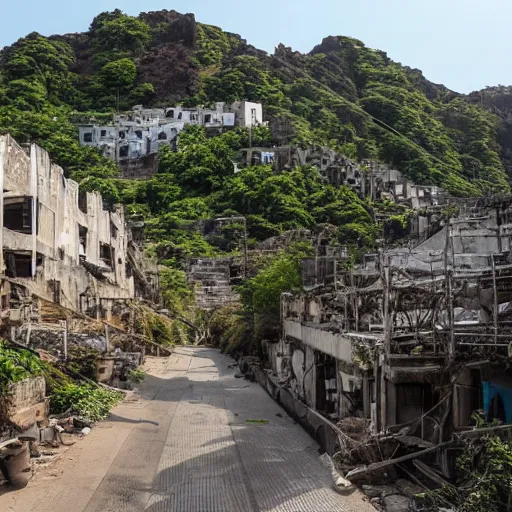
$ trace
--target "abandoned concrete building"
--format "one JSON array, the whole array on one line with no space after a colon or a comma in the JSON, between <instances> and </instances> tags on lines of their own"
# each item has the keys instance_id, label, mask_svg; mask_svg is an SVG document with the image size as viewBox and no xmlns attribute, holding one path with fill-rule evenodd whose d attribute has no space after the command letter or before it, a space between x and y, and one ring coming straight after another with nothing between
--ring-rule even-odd
<instances>
[{"instance_id":1,"label":"abandoned concrete building","mask_svg":"<svg viewBox=\"0 0 512 512\"><path fill-rule=\"evenodd\" d=\"M246 128L263 124L263 108L261 104L244 101L239 101L230 105L220 102L213 109L174 107L155 109L144 109L141 105L135 106L131 112L114 116L113 123L108 125L82 124L78 126L80 143L85 146L90 146L99 149L103 155L118 162L122 170L122 177L133 179L150 178L156 171L156 156L161 146L176 146L178 134L188 125L201 125L208 129L232 128L238 126Z\"/></svg>"},{"instance_id":2,"label":"abandoned concrete building","mask_svg":"<svg viewBox=\"0 0 512 512\"><path fill-rule=\"evenodd\" d=\"M486 421L499 420L504 423L512 423L512 374L507 363L512 355L511 313L512 309L512 200L485 203L480 200L466 203L459 216L446 220L437 233L413 248L404 248L367 255L363 264L351 270L338 271L326 286L322 281L316 288L295 296L285 294L282 298L282 337L280 342L266 346L273 373L302 401L331 420L352 416L369 419L374 432L397 432L407 426L411 427L408 434L421 442L420 446L435 446L445 441L454 433L473 428L475 411ZM448 472L446 454L441 453L440 465Z\"/></svg>"},{"instance_id":3,"label":"abandoned concrete building","mask_svg":"<svg viewBox=\"0 0 512 512\"><path fill-rule=\"evenodd\" d=\"M124 212L120 206L106 210L101 197L98 193L81 193L77 183L64 177L63 170L51 162L48 153L34 144L22 148L9 135L0 136L0 175L3 191L0 207L0 221L3 228L0 234L0 269L2 279L1 296L2 316L13 322L21 322L37 316L37 301L29 300L34 297L59 304L68 309L99 318L109 319L116 305L136 298L154 298L157 292L158 283L156 265L150 266L144 259L130 229L126 227Z\"/></svg>"},{"instance_id":4,"label":"abandoned concrete building","mask_svg":"<svg viewBox=\"0 0 512 512\"><path fill-rule=\"evenodd\" d=\"M243 149L238 167L242 169L249 166L262 165L271 165L277 173L297 166L308 165L316 167L324 180L335 186L347 186L351 188L361 197L367 197L372 200L385 199L417 210L439 205L446 201L446 195L440 187L433 186L417 185L404 177L401 172L387 165L373 161L366 161L358 163L328 148L312 146L304 149L297 146L284 146L280 147L256 147Z\"/></svg>"}]
</instances>

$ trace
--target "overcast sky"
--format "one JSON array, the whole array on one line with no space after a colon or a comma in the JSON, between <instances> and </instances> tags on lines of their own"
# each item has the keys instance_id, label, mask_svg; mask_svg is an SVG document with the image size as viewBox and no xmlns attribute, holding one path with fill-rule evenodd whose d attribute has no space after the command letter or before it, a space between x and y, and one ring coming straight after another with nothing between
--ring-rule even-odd
<instances>
[{"instance_id":1,"label":"overcast sky","mask_svg":"<svg viewBox=\"0 0 512 512\"><path fill-rule=\"evenodd\" d=\"M174 9L182 13L193 12L198 21L221 26L224 30L237 33L254 45L269 52L280 42L302 52L308 52L327 35L346 35L360 39L368 46L386 51L391 58L411 67L421 69L429 80L443 84L459 92L469 92L490 85L512 85L512 67L509 60L512 47L512 0L506 0L295 0L176 0L136 2L132 0L70 0L18 0L2 2L0 17L0 47L8 45L29 32L37 31L44 35L83 31L87 29L93 17L100 12L119 8L131 15L136 15L142 10Z\"/></svg>"}]
</instances>

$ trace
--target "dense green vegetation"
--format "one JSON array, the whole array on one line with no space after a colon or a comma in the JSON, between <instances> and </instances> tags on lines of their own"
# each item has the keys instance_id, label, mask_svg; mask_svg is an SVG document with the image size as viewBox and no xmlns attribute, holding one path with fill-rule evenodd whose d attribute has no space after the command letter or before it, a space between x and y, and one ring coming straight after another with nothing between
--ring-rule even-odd
<instances>
[{"instance_id":1,"label":"dense green vegetation","mask_svg":"<svg viewBox=\"0 0 512 512\"><path fill-rule=\"evenodd\" d=\"M317 143L336 148L353 157L378 159L394 164L417 182L442 185L458 196L508 190L508 182L500 156L498 138L499 118L445 88L428 82L418 70L412 70L392 61L385 53L365 47L362 42L342 36L327 38L309 54L304 55L280 45L272 57L251 47L238 36L209 25L177 26L172 20L143 14L137 19L116 11L98 14L85 35L47 38L33 32L2 51L0 61L0 132L10 131L21 142L35 140L47 149L55 160L80 181L93 177L87 186L106 190L103 181L115 175L115 167L92 150L79 147L74 126L69 122L72 112L106 113L128 108L137 103L157 104L163 100L155 92L157 78L149 82L163 62L154 61L152 70L146 70L147 57L161 50L164 61L167 53L185 41L191 41L184 57L184 79L196 93L192 96L181 93L183 83L168 94L188 104L202 104L243 99L264 102L270 123L286 123L287 129L272 142ZM194 164L195 169L182 181L186 191L216 185ZM182 168L194 163L184 158L180 163ZM217 174L220 169L207 169Z\"/></svg>"},{"instance_id":2,"label":"dense green vegetation","mask_svg":"<svg viewBox=\"0 0 512 512\"><path fill-rule=\"evenodd\" d=\"M230 306L216 310L208 320L211 342L223 350L234 355L241 353L252 353L260 355L261 347L261 340L277 341L280 321L280 303L282 294L296 292L302 290L301 262L304 258L312 256L313 252L312 246L304 242L299 242L269 258L262 261L257 273L253 278L248 279L237 288L241 298L241 306Z\"/></svg>"},{"instance_id":3,"label":"dense green vegetation","mask_svg":"<svg viewBox=\"0 0 512 512\"><path fill-rule=\"evenodd\" d=\"M50 408L52 413L59 414L69 410L79 416L90 421L97 421L105 418L112 407L121 400L122 394L99 387L91 381L76 380L76 363L64 364L58 366L51 363L42 361L36 354L30 351L11 347L4 342L0 342L0 396L5 396L9 390L9 385L34 376L45 376L47 388L46 392L50 399Z\"/></svg>"},{"instance_id":4,"label":"dense green vegetation","mask_svg":"<svg viewBox=\"0 0 512 512\"><path fill-rule=\"evenodd\" d=\"M512 509L512 485L510 475L512 471L512 442L492 436L478 440L468 441L457 460L458 481L456 486L449 485L435 491L428 492L422 495L426 510L433 511L452 507L461 512L504 512Z\"/></svg>"},{"instance_id":5,"label":"dense green vegetation","mask_svg":"<svg viewBox=\"0 0 512 512\"><path fill-rule=\"evenodd\" d=\"M0 53L0 133L10 132L19 142L38 142L84 190L99 190L108 203L123 202L129 213L144 214L152 249L168 269L162 273L165 306L175 318L186 316L194 297L184 278L182 263L187 256L210 256L239 250L243 226L235 222L220 233L206 235L203 228L207 219L245 215L250 245L288 230L326 224L335 225L338 242L359 249L373 248L382 231L393 239L405 234L410 211L393 211L386 226L375 226L372 210L388 206L367 203L350 190L324 184L313 167L303 166L277 174L268 166L249 167L236 174L233 161L250 140L247 131L237 129L209 138L203 129L191 126L180 135L178 152L161 151L158 174L147 182L136 182L117 179L118 167L93 149L79 146L75 119L108 120L113 113L141 102L148 106L166 105L170 97L187 105L207 105L219 101L251 100L263 103L270 128L256 128L252 134L253 145L292 144L329 146L356 160L375 159L392 164L419 183L441 185L457 196L509 191L509 184L500 155L498 117L445 88L428 82L421 73L390 60L385 53L365 47L362 42L346 37L329 37L306 56L280 45L272 56L255 49L238 36L166 11L131 17L118 10L98 14L87 33L47 38L33 32ZM272 299L269 311L259 311L257 286L283 272L291 289L299 285L291 277L291 255L282 255L271 262L241 291L245 307L237 313L254 322L257 317L276 316ZM167 344L186 339L190 332L184 323L141 318L141 329L159 343ZM270 288L263 296L275 297Z\"/></svg>"}]
</instances>

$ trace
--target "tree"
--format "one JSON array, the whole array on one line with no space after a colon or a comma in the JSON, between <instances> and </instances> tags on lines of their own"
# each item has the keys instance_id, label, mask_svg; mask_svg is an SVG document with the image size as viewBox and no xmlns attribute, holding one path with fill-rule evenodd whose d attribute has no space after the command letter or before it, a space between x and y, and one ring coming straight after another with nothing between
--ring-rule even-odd
<instances>
[{"instance_id":1,"label":"tree","mask_svg":"<svg viewBox=\"0 0 512 512\"><path fill-rule=\"evenodd\" d=\"M114 15L104 13L103 17L96 21L92 34L94 47L100 51L127 51L134 55L138 55L144 50L151 40L151 29L148 24L138 19L122 14L117 13Z\"/></svg>"},{"instance_id":2,"label":"tree","mask_svg":"<svg viewBox=\"0 0 512 512\"><path fill-rule=\"evenodd\" d=\"M9 89L11 82L14 87L24 82L19 81L31 82L32 87L39 87L41 91L44 89L47 100L53 103L60 103L68 99L72 93L72 84L70 67L75 61L74 52L70 45L63 42L49 39L34 32L21 39L3 51L2 59L3 63L2 70L4 82Z\"/></svg>"},{"instance_id":3,"label":"tree","mask_svg":"<svg viewBox=\"0 0 512 512\"><path fill-rule=\"evenodd\" d=\"M253 324L254 340L259 341L266 339L276 339L279 323L281 295L285 292L297 292L302 288L301 263L303 258L312 256L312 248L310 244L304 243L299 243L281 252L273 258L266 261L263 267L256 276L248 280L238 288L244 309L253 313Z\"/></svg>"}]
</instances>

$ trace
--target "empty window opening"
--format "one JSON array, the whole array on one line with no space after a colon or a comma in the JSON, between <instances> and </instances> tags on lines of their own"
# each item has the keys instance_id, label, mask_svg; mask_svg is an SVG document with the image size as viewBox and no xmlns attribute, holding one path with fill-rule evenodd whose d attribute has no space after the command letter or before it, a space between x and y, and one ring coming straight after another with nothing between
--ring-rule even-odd
<instances>
[{"instance_id":1,"label":"empty window opening","mask_svg":"<svg viewBox=\"0 0 512 512\"><path fill-rule=\"evenodd\" d=\"M330 356L318 352L315 354L316 364L316 409L325 414L331 414L335 412L337 407L338 392L337 389L337 379L336 360Z\"/></svg>"},{"instance_id":2,"label":"empty window opening","mask_svg":"<svg viewBox=\"0 0 512 512\"><path fill-rule=\"evenodd\" d=\"M211 123L212 121L212 115L210 114L206 114L204 117L204 122L207 123Z\"/></svg>"},{"instance_id":3,"label":"empty window opening","mask_svg":"<svg viewBox=\"0 0 512 512\"><path fill-rule=\"evenodd\" d=\"M142 140L143 136L143 134L142 130L137 130L136 132L135 130L135 134L137 138L137 139Z\"/></svg>"},{"instance_id":4,"label":"empty window opening","mask_svg":"<svg viewBox=\"0 0 512 512\"><path fill-rule=\"evenodd\" d=\"M101 367L100 369L99 367L98 373L101 374L105 374L106 372L106 367Z\"/></svg>"},{"instance_id":5,"label":"empty window opening","mask_svg":"<svg viewBox=\"0 0 512 512\"><path fill-rule=\"evenodd\" d=\"M100 243L100 260L107 266L111 268L113 268L114 256L114 250L111 245Z\"/></svg>"},{"instance_id":6,"label":"empty window opening","mask_svg":"<svg viewBox=\"0 0 512 512\"><path fill-rule=\"evenodd\" d=\"M4 227L17 232L28 234L32 233L32 198L28 197L21 198L4 198Z\"/></svg>"},{"instance_id":7,"label":"empty window opening","mask_svg":"<svg viewBox=\"0 0 512 512\"><path fill-rule=\"evenodd\" d=\"M173 119L174 117L174 110L172 109L167 112L166 117L169 118Z\"/></svg>"},{"instance_id":8,"label":"empty window opening","mask_svg":"<svg viewBox=\"0 0 512 512\"><path fill-rule=\"evenodd\" d=\"M93 136L92 132L86 132L88 133L84 133L83 140L84 142L88 143L92 143L93 141Z\"/></svg>"},{"instance_id":9,"label":"empty window opening","mask_svg":"<svg viewBox=\"0 0 512 512\"><path fill-rule=\"evenodd\" d=\"M261 152L256 151L252 153L252 157L251 161L252 165L259 165L261 162Z\"/></svg>"},{"instance_id":10,"label":"empty window opening","mask_svg":"<svg viewBox=\"0 0 512 512\"><path fill-rule=\"evenodd\" d=\"M32 255L29 253L22 253L6 252L5 254L6 272L7 277L20 278L28 278L33 277L32 270Z\"/></svg>"},{"instance_id":11,"label":"empty window opening","mask_svg":"<svg viewBox=\"0 0 512 512\"><path fill-rule=\"evenodd\" d=\"M79 189L78 200L78 206L80 210L81 211L86 214L88 213L87 198L87 192L82 189Z\"/></svg>"},{"instance_id":12,"label":"empty window opening","mask_svg":"<svg viewBox=\"0 0 512 512\"><path fill-rule=\"evenodd\" d=\"M129 151L129 146L127 145L123 145L125 146L121 146L119 152L119 156L122 158L128 157Z\"/></svg>"},{"instance_id":13,"label":"empty window opening","mask_svg":"<svg viewBox=\"0 0 512 512\"><path fill-rule=\"evenodd\" d=\"M158 135L158 140L167 140L167 134L164 132L160 132Z\"/></svg>"},{"instance_id":14,"label":"empty window opening","mask_svg":"<svg viewBox=\"0 0 512 512\"><path fill-rule=\"evenodd\" d=\"M126 134L124 130L120 130L119 133L119 138L121 139L125 139Z\"/></svg>"},{"instance_id":15,"label":"empty window opening","mask_svg":"<svg viewBox=\"0 0 512 512\"><path fill-rule=\"evenodd\" d=\"M125 272L126 278L131 278L133 275L133 270L131 264L127 263L125 265Z\"/></svg>"},{"instance_id":16,"label":"empty window opening","mask_svg":"<svg viewBox=\"0 0 512 512\"><path fill-rule=\"evenodd\" d=\"M181 120L183 118L183 114L181 111L178 116L178 120Z\"/></svg>"},{"instance_id":17,"label":"empty window opening","mask_svg":"<svg viewBox=\"0 0 512 512\"><path fill-rule=\"evenodd\" d=\"M79 234L79 258L81 259L85 259L86 258L87 250L87 239L88 229L85 227L79 224L78 226Z\"/></svg>"},{"instance_id":18,"label":"empty window opening","mask_svg":"<svg viewBox=\"0 0 512 512\"><path fill-rule=\"evenodd\" d=\"M49 284L49 288L52 292L53 298L53 302L57 304L60 304L61 300L61 282L56 280L51 280L47 283Z\"/></svg>"},{"instance_id":19,"label":"empty window opening","mask_svg":"<svg viewBox=\"0 0 512 512\"><path fill-rule=\"evenodd\" d=\"M101 133L101 137L106 137L107 135L107 130L102 129L100 133Z\"/></svg>"},{"instance_id":20,"label":"empty window opening","mask_svg":"<svg viewBox=\"0 0 512 512\"><path fill-rule=\"evenodd\" d=\"M117 238L118 234L118 229L115 224L111 221L110 220L110 225L111 237L116 238Z\"/></svg>"}]
</instances>

